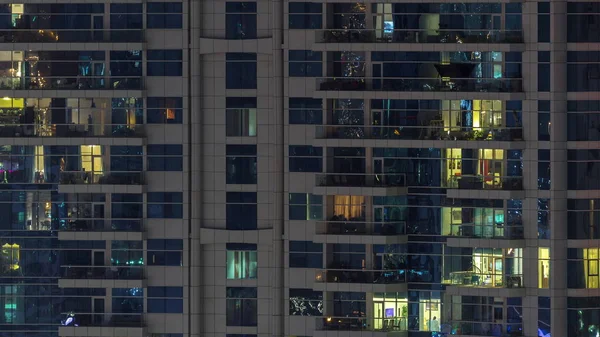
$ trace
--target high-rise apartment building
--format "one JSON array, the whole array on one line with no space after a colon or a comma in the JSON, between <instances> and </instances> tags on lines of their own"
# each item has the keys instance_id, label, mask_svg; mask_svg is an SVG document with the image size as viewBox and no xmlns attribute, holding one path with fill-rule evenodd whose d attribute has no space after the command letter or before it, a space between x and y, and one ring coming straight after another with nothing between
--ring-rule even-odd
<instances>
[{"instance_id":1,"label":"high-rise apartment building","mask_svg":"<svg viewBox=\"0 0 600 337\"><path fill-rule=\"evenodd\" d=\"M28 0L21 3L0 2L0 318L0 337L363 337L514 336L537 337L597 337L600 330L600 1L349 1L105 0Z\"/></svg>"}]
</instances>

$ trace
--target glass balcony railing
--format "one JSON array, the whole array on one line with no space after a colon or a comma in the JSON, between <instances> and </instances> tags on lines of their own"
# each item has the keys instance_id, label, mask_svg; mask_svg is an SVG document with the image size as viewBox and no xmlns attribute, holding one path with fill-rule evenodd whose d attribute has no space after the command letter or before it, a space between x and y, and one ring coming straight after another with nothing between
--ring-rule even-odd
<instances>
[{"instance_id":1,"label":"glass balcony railing","mask_svg":"<svg viewBox=\"0 0 600 337\"><path fill-rule=\"evenodd\" d=\"M524 43L522 31L498 30L409 30L343 29L316 30L315 42L320 43Z\"/></svg>"},{"instance_id":2,"label":"glass balcony railing","mask_svg":"<svg viewBox=\"0 0 600 337\"><path fill-rule=\"evenodd\" d=\"M510 337L515 337L524 336L523 331L523 323L510 323L488 322L475 321L475 317L472 322L465 321L455 322L449 322L442 325L447 327L448 325L449 335L487 336Z\"/></svg>"},{"instance_id":3,"label":"glass balcony railing","mask_svg":"<svg viewBox=\"0 0 600 337\"><path fill-rule=\"evenodd\" d=\"M450 225L450 232L445 235L452 237L475 238L506 239L524 239L524 228L522 223L508 224L495 224L497 223L487 224L461 223L463 224L454 224Z\"/></svg>"},{"instance_id":4,"label":"glass balcony railing","mask_svg":"<svg viewBox=\"0 0 600 337\"><path fill-rule=\"evenodd\" d=\"M34 77L0 77L0 90L142 90L142 80L141 76L122 77L117 77L69 76L59 76L47 77L38 76Z\"/></svg>"},{"instance_id":5,"label":"glass balcony railing","mask_svg":"<svg viewBox=\"0 0 600 337\"><path fill-rule=\"evenodd\" d=\"M92 218L68 218L59 220L61 225L59 230L64 231L79 231L102 232L110 232L114 231L117 232L122 231L139 232L143 231L143 221L140 219L110 219L98 218L100 219Z\"/></svg>"},{"instance_id":6,"label":"glass balcony railing","mask_svg":"<svg viewBox=\"0 0 600 337\"><path fill-rule=\"evenodd\" d=\"M78 124L73 123L69 124L0 124L0 137L144 137L144 125L116 124Z\"/></svg>"},{"instance_id":7,"label":"glass balcony railing","mask_svg":"<svg viewBox=\"0 0 600 337\"><path fill-rule=\"evenodd\" d=\"M373 174L351 173L329 173L325 174L316 174L316 185L324 187L406 187L406 176L403 174Z\"/></svg>"},{"instance_id":8,"label":"glass balcony railing","mask_svg":"<svg viewBox=\"0 0 600 337\"><path fill-rule=\"evenodd\" d=\"M403 221L370 222L352 221L321 221L316 223L316 234L339 235L378 235L385 236L402 235L406 234L406 223Z\"/></svg>"},{"instance_id":9,"label":"glass balcony railing","mask_svg":"<svg viewBox=\"0 0 600 337\"><path fill-rule=\"evenodd\" d=\"M384 332L403 331L407 331L407 317L387 317L385 318L379 317L319 317L316 320L315 330L320 331L330 330L333 331L379 331Z\"/></svg>"},{"instance_id":10,"label":"glass balcony railing","mask_svg":"<svg viewBox=\"0 0 600 337\"><path fill-rule=\"evenodd\" d=\"M352 125L325 125L316 127L316 138L321 139L386 139L409 140L475 140L498 141L512 141L523 140L523 127L466 127L426 126L374 126Z\"/></svg>"},{"instance_id":11,"label":"glass balcony railing","mask_svg":"<svg viewBox=\"0 0 600 337\"><path fill-rule=\"evenodd\" d=\"M515 176L501 176L489 175L485 176L481 175L461 175L461 176L453 178L447 181L447 188L454 189L492 190L509 190L514 191L519 190L523 190L523 177Z\"/></svg>"},{"instance_id":12,"label":"glass balcony railing","mask_svg":"<svg viewBox=\"0 0 600 337\"><path fill-rule=\"evenodd\" d=\"M60 173L60 183L69 185L72 184L97 184L120 185L140 185L144 183L143 176L143 172L108 172L74 171L64 171Z\"/></svg>"},{"instance_id":13,"label":"glass balcony railing","mask_svg":"<svg viewBox=\"0 0 600 337\"><path fill-rule=\"evenodd\" d=\"M70 312L68 313L62 313L64 318L60 321L62 326L73 327L118 327L127 328L144 327L145 323L142 314L130 313L117 314L115 313L76 313Z\"/></svg>"},{"instance_id":14,"label":"glass balcony railing","mask_svg":"<svg viewBox=\"0 0 600 337\"><path fill-rule=\"evenodd\" d=\"M449 272L449 278L442 282L448 285L495 288L520 288L524 287L523 279L523 275L519 274L497 274L481 273L470 271Z\"/></svg>"},{"instance_id":15,"label":"glass balcony railing","mask_svg":"<svg viewBox=\"0 0 600 337\"><path fill-rule=\"evenodd\" d=\"M523 92L522 79L512 78L508 79L502 78L455 78L451 79L433 78L387 78L383 77L379 78L353 77L328 77L328 78L316 78L316 89L322 91L394 91L429 92L445 91L468 92Z\"/></svg>"},{"instance_id":16,"label":"glass balcony railing","mask_svg":"<svg viewBox=\"0 0 600 337\"><path fill-rule=\"evenodd\" d=\"M108 267L102 266L63 266L61 269L61 278L68 279L108 279L113 280L117 279L124 280L140 280L144 279L144 272L143 267L122 267L112 266Z\"/></svg>"},{"instance_id":17,"label":"glass balcony railing","mask_svg":"<svg viewBox=\"0 0 600 337\"><path fill-rule=\"evenodd\" d=\"M317 270L315 276L315 282L336 283L348 283L391 284L406 283L406 274L405 270L360 270L338 269L324 269L322 270Z\"/></svg>"},{"instance_id":18,"label":"glass balcony railing","mask_svg":"<svg viewBox=\"0 0 600 337\"><path fill-rule=\"evenodd\" d=\"M13 29L9 30L0 30L0 43L59 43L82 42L144 42L144 37L143 30L93 30L89 29L65 30L24 29Z\"/></svg>"}]
</instances>

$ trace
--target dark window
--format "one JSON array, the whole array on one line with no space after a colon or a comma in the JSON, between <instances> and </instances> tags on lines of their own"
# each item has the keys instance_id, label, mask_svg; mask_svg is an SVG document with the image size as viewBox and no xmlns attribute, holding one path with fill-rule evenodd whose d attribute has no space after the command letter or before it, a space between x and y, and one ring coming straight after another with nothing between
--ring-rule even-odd
<instances>
[{"instance_id":1,"label":"dark window","mask_svg":"<svg viewBox=\"0 0 600 337\"><path fill-rule=\"evenodd\" d=\"M316 243L309 241L289 241L289 268L323 268L323 248L322 244Z\"/></svg>"},{"instance_id":2,"label":"dark window","mask_svg":"<svg viewBox=\"0 0 600 337\"><path fill-rule=\"evenodd\" d=\"M600 52L596 51L567 51L567 90L571 92L591 92L600 91Z\"/></svg>"},{"instance_id":3,"label":"dark window","mask_svg":"<svg viewBox=\"0 0 600 337\"><path fill-rule=\"evenodd\" d=\"M600 5L596 2L567 2L567 42L600 42Z\"/></svg>"},{"instance_id":4,"label":"dark window","mask_svg":"<svg viewBox=\"0 0 600 337\"><path fill-rule=\"evenodd\" d=\"M255 230L257 227L257 194L254 192L226 192L226 228L229 230Z\"/></svg>"},{"instance_id":5,"label":"dark window","mask_svg":"<svg viewBox=\"0 0 600 337\"><path fill-rule=\"evenodd\" d=\"M114 145L110 147L111 151L110 162L110 168L111 174L107 177L112 177L117 178L121 175L126 175L122 172L139 172L143 171L143 146L116 146Z\"/></svg>"},{"instance_id":6,"label":"dark window","mask_svg":"<svg viewBox=\"0 0 600 337\"><path fill-rule=\"evenodd\" d=\"M567 226L569 239L600 239L600 199L567 199L567 220L570 226Z\"/></svg>"},{"instance_id":7,"label":"dark window","mask_svg":"<svg viewBox=\"0 0 600 337\"><path fill-rule=\"evenodd\" d=\"M323 216L323 198L321 195L317 195L302 193L289 193L289 220L321 220Z\"/></svg>"},{"instance_id":8,"label":"dark window","mask_svg":"<svg viewBox=\"0 0 600 337\"><path fill-rule=\"evenodd\" d=\"M538 42L550 42L550 2L538 2L537 7L538 5Z\"/></svg>"},{"instance_id":9,"label":"dark window","mask_svg":"<svg viewBox=\"0 0 600 337\"><path fill-rule=\"evenodd\" d=\"M600 141L600 101L580 100L582 101L568 101L567 114L567 140L572 141Z\"/></svg>"},{"instance_id":10,"label":"dark window","mask_svg":"<svg viewBox=\"0 0 600 337\"><path fill-rule=\"evenodd\" d=\"M538 152L538 190L550 190L550 168L551 170L550 161L550 150L540 149Z\"/></svg>"},{"instance_id":11,"label":"dark window","mask_svg":"<svg viewBox=\"0 0 600 337\"><path fill-rule=\"evenodd\" d=\"M143 219L143 194L129 194L115 193L111 195L111 210L113 219Z\"/></svg>"},{"instance_id":12,"label":"dark window","mask_svg":"<svg viewBox=\"0 0 600 337\"><path fill-rule=\"evenodd\" d=\"M323 291L314 291L311 289L297 289L289 288L289 315L310 316L323 316Z\"/></svg>"},{"instance_id":13,"label":"dark window","mask_svg":"<svg viewBox=\"0 0 600 337\"><path fill-rule=\"evenodd\" d=\"M183 192L147 192L147 218L177 218L179 219L183 218Z\"/></svg>"},{"instance_id":14,"label":"dark window","mask_svg":"<svg viewBox=\"0 0 600 337\"><path fill-rule=\"evenodd\" d=\"M253 53L226 53L226 89L257 89L257 55Z\"/></svg>"},{"instance_id":15,"label":"dark window","mask_svg":"<svg viewBox=\"0 0 600 337\"><path fill-rule=\"evenodd\" d=\"M226 292L226 326L257 326L258 311L257 296L257 288L247 287L227 287Z\"/></svg>"},{"instance_id":16,"label":"dark window","mask_svg":"<svg viewBox=\"0 0 600 337\"><path fill-rule=\"evenodd\" d=\"M183 119L183 99L180 97L147 97L147 124L181 124Z\"/></svg>"},{"instance_id":17,"label":"dark window","mask_svg":"<svg viewBox=\"0 0 600 337\"><path fill-rule=\"evenodd\" d=\"M183 64L182 60L183 56L182 50L147 50L147 76L182 76L182 70Z\"/></svg>"},{"instance_id":18,"label":"dark window","mask_svg":"<svg viewBox=\"0 0 600 337\"><path fill-rule=\"evenodd\" d=\"M231 137L250 136L256 136L256 115L257 101L255 97L226 97L226 134Z\"/></svg>"},{"instance_id":19,"label":"dark window","mask_svg":"<svg viewBox=\"0 0 600 337\"><path fill-rule=\"evenodd\" d=\"M584 150L567 150L567 163L568 167L567 172L567 185L569 190L600 190L600 150L596 149L588 149Z\"/></svg>"},{"instance_id":20,"label":"dark window","mask_svg":"<svg viewBox=\"0 0 600 337\"><path fill-rule=\"evenodd\" d=\"M550 129L551 125L550 116L550 104L551 104L549 100L539 100L538 103L538 140L543 141L550 141Z\"/></svg>"},{"instance_id":21,"label":"dark window","mask_svg":"<svg viewBox=\"0 0 600 337\"><path fill-rule=\"evenodd\" d=\"M256 145L226 145L226 184L257 184L257 150Z\"/></svg>"},{"instance_id":22,"label":"dark window","mask_svg":"<svg viewBox=\"0 0 600 337\"><path fill-rule=\"evenodd\" d=\"M147 19L146 26L150 29L181 29L183 25L182 13L183 9L182 3L178 2L147 2Z\"/></svg>"},{"instance_id":23,"label":"dark window","mask_svg":"<svg viewBox=\"0 0 600 337\"><path fill-rule=\"evenodd\" d=\"M289 29L322 29L322 3L304 2L289 2Z\"/></svg>"},{"instance_id":24,"label":"dark window","mask_svg":"<svg viewBox=\"0 0 600 337\"><path fill-rule=\"evenodd\" d=\"M314 51L306 50L289 50L289 77L318 77L322 76L322 53Z\"/></svg>"},{"instance_id":25,"label":"dark window","mask_svg":"<svg viewBox=\"0 0 600 337\"><path fill-rule=\"evenodd\" d=\"M132 29L143 30L143 8L141 3L110 3L110 28L116 30L121 30ZM114 32L118 34L118 31Z\"/></svg>"},{"instance_id":26,"label":"dark window","mask_svg":"<svg viewBox=\"0 0 600 337\"><path fill-rule=\"evenodd\" d=\"M142 53L139 49L132 51L110 51L110 86L114 89L141 89L142 65Z\"/></svg>"},{"instance_id":27,"label":"dark window","mask_svg":"<svg viewBox=\"0 0 600 337\"><path fill-rule=\"evenodd\" d=\"M147 313L183 313L183 287L147 287Z\"/></svg>"},{"instance_id":28,"label":"dark window","mask_svg":"<svg viewBox=\"0 0 600 337\"><path fill-rule=\"evenodd\" d=\"M289 145L289 172L322 172L323 157L323 149L320 147L315 147L306 145Z\"/></svg>"},{"instance_id":29,"label":"dark window","mask_svg":"<svg viewBox=\"0 0 600 337\"><path fill-rule=\"evenodd\" d=\"M226 2L226 39L257 39L257 2Z\"/></svg>"},{"instance_id":30,"label":"dark window","mask_svg":"<svg viewBox=\"0 0 600 337\"><path fill-rule=\"evenodd\" d=\"M289 97L289 124L323 124L323 106L322 99L307 98L301 97Z\"/></svg>"},{"instance_id":31,"label":"dark window","mask_svg":"<svg viewBox=\"0 0 600 337\"><path fill-rule=\"evenodd\" d=\"M143 313L144 303L143 295L144 289L142 288L112 288L112 312L114 313L139 314ZM131 315L129 316L135 319L136 315Z\"/></svg>"},{"instance_id":32,"label":"dark window","mask_svg":"<svg viewBox=\"0 0 600 337\"><path fill-rule=\"evenodd\" d=\"M183 240L179 239L147 239L147 265L170 266L181 266L182 262Z\"/></svg>"},{"instance_id":33,"label":"dark window","mask_svg":"<svg viewBox=\"0 0 600 337\"><path fill-rule=\"evenodd\" d=\"M147 163L148 171L183 171L183 146L179 144L152 144L147 146Z\"/></svg>"},{"instance_id":34,"label":"dark window","mask_svg":"<svg viewBox=\"0 0 600 337\"><path fill-rule=\"evenodd\" d=\"M123 270L131 273L136 272L142 272L141 268L144 264L143 247L143 241L123 240L113 240L111 243L111 266L128 266L133 267L129 270ZM136 266L140 268L132 268Z\"/></svg>"},{"instance_id":35,"label":"dark window","mask_svg":"<svg viewBox=\"0 0 600 337\"><path fill-rule=\"evenodd\" d=\"M538 51L538 92L549 92L551 87L550 80L551 76L550 59L550 51Z\"/></svg>"}]
</instances>

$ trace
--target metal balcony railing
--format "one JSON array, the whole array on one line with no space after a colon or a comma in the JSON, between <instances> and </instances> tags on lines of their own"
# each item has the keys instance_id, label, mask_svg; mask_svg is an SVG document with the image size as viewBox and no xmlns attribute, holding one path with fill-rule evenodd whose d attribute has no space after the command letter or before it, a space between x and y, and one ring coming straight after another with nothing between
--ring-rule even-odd
<instances>
[{"instance_id":1,"label":"metal balcony railing","mask_svg":"<svg viewBox=\"0 0 600 337\"><path fill-rule=\"evenodd\" d=\"M321 270L316 270L315 277L315 282L334 283L351 283L374 284L391 284L406 283L406 274L405 270L362 270L340 269L323 269Z\"/></svg>"},{"instance_id":2,"label":"metal balcony railing","mask_svg":"<svg viewBox=\"0 0 600 337\"><path fill-rule=\"evenodd\" d=\"M0 77L0 90L142 90L142 76L121 77L105 76L58 76L44 77L40 76L30 77Z\"/></svg>"},{"instance_id":3,"label":"metal balcony railing","mask_svg":"<svg viewBox=\"0 0 600 337\"><path fill-rule=\"evenodd\" d=\"M406 234L406 223L403 221L369 222L355 221L320 221L316 223L316 234L337 235L376 235L385 236L402 235Z\"/></svg>"},{"instance_id":4,"label":"metal balcony railing","mask_svg":"<svg viewBox=\"0 0 600 337\"><path fill-rule=\"evenodd\" d=\"M102 232L120 232L118 231L140 232L144 230L143 225L143 219L116 219L112 218L108 219L102 218L65 218L58 221L61 223L60 230L65 231L79 231Z\"/></svg>"},{"instance_id":5,"label":"metal balcony railing","mask_svg":"<svg viewBox=\"0 0 600 337\"><path fill-rule=\"evenodd\" d=\"M134 30L130 29L120 30L116 29L108 30L84 29L71 29L67 30L59 29L14 29L6 30L0 30L0 43L59 43L82 42L110 42L114 43L123 42L144 42L144 34L143 30Z\"/></svg>"},{"instance_id":6,"label":"metal balcony railing","mask_svg":"<svg viewBox=\"0 0 600 337\"><path fill-rule=\"evenodd\" d=\"M448 285L469 286L477 287L498 288L520 288L524 287L523 278L523 274L497 274L481 273L470 271L449 272L449 278L443 281Z\"/></svg>"},{"instance_id":7,"label":"metal balcony railing","mask_svg":"<svg viewBox=\"0 0 600 337\"><path fill-rule=\"evenodd\" d=\"M373 331L380 332L407 331L407 317L335 317L329 316L327 317L320 317L316 318L316 322L315 329L318 331L325 331L329 330L336 331Z\"/></svg>"},{"instance_id":8,"label":"metal balcony railing","mask_svg":"<svg viewBox=\"0 0 600 337\"><path fill-rule=\"evenodd\" d=\"M145 135L144 130L144 125L116 124L78 124L72 123L70 124L0 124L0 137L142 137Z\"/></svg>"},{"instance_id":9,"label":"metal balcony railing","mask_svg":"<svg viewBox=\"0 0 600 337\"><path fill-rule=\"evenodd\" d=\"M65 327L107 327L130 328L134 328L138 327L141 328L146 326L144 319L143 314L127 313L120 314L114 313L77 313L70 312L66 313L63 313L64 317L61 321L61 325Z\"/></svg>"},{"instance_id":10,"label":"metal balcony railing","mask_svg":"<svg viewBox=\"0 0 600 337\"><path fill-rule=\"evenodd\" d=\"M98 279L121 280L140 280L144 279L144 267L124 267L112 266L108 267L104 266L61 266L61 278L68 279Z\"/></svg>"},{"instance_id":11,"label":"metal balcony railing","mask_svg":"<svg viewBox=\"0 0 600 337\"><path fill-rule=\"evenodd\" d=\"M512 141L523 140L523 127L470 127L422 126L375 126L353 125L324 125L316 127L315 134L316 138L321 139L386 139L409 140L463 140L508 141Z\"/></svg>"},{"instance_id":12,"label":"metal balcony railing","mask_svg":"<svg viewBox=\"0 0 600 337\"><path fill-rule=\"evenodd\" d=\"M316 186L343 187L406 187L406 178L405 174L394 174L390 173L386 174L373 174L351 173L329 173L325 174L316 174Z\"/></svg>"},{"instance_id":13,"label":"metal balcony railing","mask_svg":"<svg viewBox=\"0 0 600 337\"><path fill-rule=\"evenodd\" d=\"M457 177L453 177L447 181L447 188L454 189L463 189L486 190L503 190L518 191L523 190L523 177L517 176L474 175L467 175L465 174Z\"/></svg>"},{"instance_id":14,"label":"metal balcony railing","mask_svg":"<svg viewBox=\"0 0 600 337\"><path fill-rule=\"evenodd\" d=\"M522 83L522 79L518 78L454 78L450 79L434 78L397 78L381 77L377 78L357 77L325 77L316 79L316 89L322 91L389 91L432 92L445 91L468 92L502 92L515 93L523 91Z\"/></svg>"},{"instance_id":15,"label":"metal balcony railing","mask_svg":"<svg viewBox=\"0 0 600 337\"><path fill-rule=\"evenodd\" d=\"M68 185L75 184L97 184L120 185L144 185L143 172L113 172L79 171L64 171L60 173L60 184L64 184Z\"/></svg>"},{"instance_id":16,"label":"metal balcony railing","mask_svg":"<svg viewBox=\"0 0 600 337\"><path fill-rule=\"evenodd\" d=\"M463 223L461 224L451 224L450 233L445 234L451 237L478 238L505 239L524 239L524 228L522 223L502 224L495 223L485 224Z\"/></svg>"},{"instance_id":17,"label":"metal balcony railing","mask_svg":"<svg viewBox=\"0 0 600 337\"><path fill-rule=\"evenodd\" d=\"M440 29L436 30L410 30L354 29L326 29L315 31L315 41L318 43L523 43L523 32L516 30L447 30Z\"/></svg>"}]
</instances>

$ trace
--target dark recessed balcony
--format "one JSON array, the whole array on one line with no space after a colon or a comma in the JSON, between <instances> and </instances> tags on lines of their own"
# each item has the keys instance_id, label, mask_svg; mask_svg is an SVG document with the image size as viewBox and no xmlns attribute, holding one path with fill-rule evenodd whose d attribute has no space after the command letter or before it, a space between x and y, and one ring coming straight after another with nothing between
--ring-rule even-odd
<instances>
[{"instance_id":1,"label":"dark recessed balcony","mask_svg":"<svg viewBox=\"0 0 600 337\"><path fill-rule=\"evenodd\" d=\"M143 172L108 172L74 171L64 171L60 173L60 184L71 185L87 184L124 185L144 185Z\"/></svg>"},{"instance_id":2,"label":"dark recessed balcony","mask_svg":"<svg viewBox=\"0 0 600 337\"><path fill-rule=\"evenodd\" d=\"M320 331L363 331L386 332L406 331L407 327L407 317L384 317L383 316L375 318L363 317L320 317L316 318L315 330ZM391 334L389 336L395 336L397 335Z\"/></svg>"},{"instance_id":3,"label":"dark recessed balcony","mask_svg":"<svg viewBox=\"0 0 600 337\"><path fill-rule=\"evenodd\" d=\"M360 270L338 269L324 269L322 270L316 270L315 278L315 282L324 283L349 283L372 284L393 284L406 283L406 275L405 270L396 269L392 270Z\"/></svg>"},{"instance_id":4,"label":"dark recessed balcony","mask_svg":"<svg viewBox=\"0 0 600 337\"><path fill-rule=\"evenodd\" d=\"M490 175L486 176L480 175L463 175L449 180L447 188L454 189L483 190L494 190L517 191L523 191L523 177L515 176L502 176Z\"/></svg>"},{"instance_id":5,"label":"dark recessed balcony","mask_svg":"<svg viewBox=\"0 0 600 337\"><path fill-rule=\"evenodd\" d=\"M317 139L386 139L409 140L466 140L471 141L475 140L498 141L516 141L523 140L523 127L470 127L466 128L460 127L432 126L373 126L351 125L327 125L325 126L317 126L315 131Z\"/></svg>"},{"instance_id":6,"label":"dark recessed balcony","mask_svg":"<svg viewBox=\"0 0 600 337\"><path fill-rule=\"evenodd\" d=\"M387 236L402 235L406 234L406 224L404 221L374 222L348 221L321 221L316 223L316 234L321 235L370 235Z\"/></svg>"},{"instance_id":7,"label":"dark recessed balcony","mask_svg":"<svg viewBox=\"0 0 600 337\"><path fill-rule=\"evenodd\" d=\"M487 336L516 337L524 336L523 327L523 323L503 323L498 320L490 320L488 321L476 321L472 322L462 321L453 321L442 324L442 326L446 325L451 327L453 331L458 331L457 336L459 334L463 336ZM548 337L549 335L543 335Z\"/></svg>"},{"instance_id":8,"label":"dark recessed balcony","mask_svg":"<svg viewBox=\"0 0 600 337\"><path fill-rule=\"evenodd\" d=\"M522 79L511 78L507 79L485 78L400 78L376 78L354 77L327 77L327 78L316 78L316 88L320 91L367 91L432 92L498 92L515 93L522 92Z\"/></svg>"},{"instance_id":9,"label":"dark recessed balcony","mask_svg":"<svg viewBox=\"0 0 600 337\"><path fill-rule=\"evenodd\" d=\"M77 124L73 123L71 124L6 124L0 125L0 137L133 137L144 137L144 125L114 124Z\"/></svg>"},{"instance_id":10,"label":"dark recessed balcony","mask_svg":"<svg viewBox=\"0 0 600 337\"><path fill-rule=\"evenodd\" d=\"M106 219L102 218L98 219L94 218L67 218L59 220L61 225L59 229L60 231L81 232L139 232L143 231L143 221L140 219Z\"/></svg>"},{"instance_id":11,"label":"dark recessed balcony","mask_svg":"<svg viewBox=\"0 0 600 337\"><path fill-rule=\"evenodd\" d=\"M353 173L329 173L325 174L316 174L316 186L325 187L406 187L406 178L405 174L375 174Z\"/></svg>"},{"instance_id":12,"label":"dark recessed balcony","mask_svg":"<svg viewBox=\"0 0 600 337\"><path fill-rule=\"evenodd\" d=\"M102 266L63 266L61 269L61 278L66 279L92 279L123 280L144 280L144 271L143 267L124 267L112 266L108 267Z\"/></svg>"},{"instance_id":13,"label":"dark recessed balcony","mask_svg":"<svg viewBox=\"0 0 600 337\"><path fill-rule=\"evenodd\" d=\"M74 76L59 76L45 77L41 76L29 77L0 77L0 90L142 90L142 79L140 76L124 77L118 77L80 76Z\"/></svg>"},{"instance_id":14,"label":"dark recessed balcony","mask_svg":"<svg viewBox=\"0 0 600 337\"><path fill-rule=\"evenodd\" d=\"M61 322L61 328L68 327L111 327L126 328L145 327L145 323L142 314L137 314L129 313L121 314L111 313L107 314L103 313L64 313L64 318Z\"/></svg>"},{"instance_id":15,"label":"dark recessed balcony","mask_svg":"<svg viewBox=\"0 0 600 337\"><path fill-rule=\"evenodd\" d=\"M523 31L497 30L403 30L349 29L327 29L316 31L315 41L318 43L460 43L523 43Z\"/></svg>"},{"instance_id":16,"label":"dark recessed balcony","mask_svg":"<svg viewBox=\"0 0 600 337\"><path fill-rule=\"evenodd\" d=\"M102 42L108 42L112 43L127 42L131 43L136 42L144 42L144 37L143 30L92 30L88 29L68 30L27 29L13 29L11 30L0 30L0 43L69 43L78 42L82 43L89 42L97 43Z\"/></svg>"}]
</instances>

